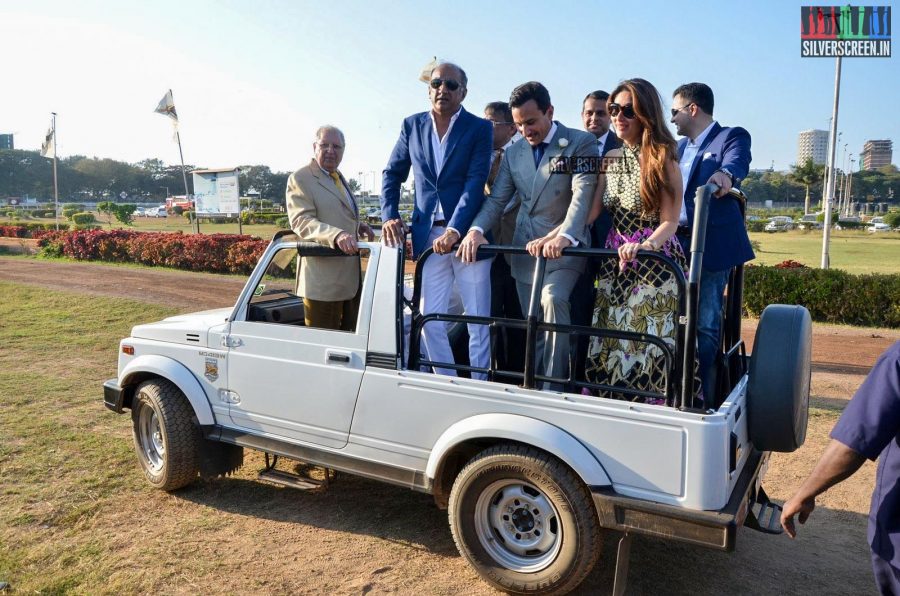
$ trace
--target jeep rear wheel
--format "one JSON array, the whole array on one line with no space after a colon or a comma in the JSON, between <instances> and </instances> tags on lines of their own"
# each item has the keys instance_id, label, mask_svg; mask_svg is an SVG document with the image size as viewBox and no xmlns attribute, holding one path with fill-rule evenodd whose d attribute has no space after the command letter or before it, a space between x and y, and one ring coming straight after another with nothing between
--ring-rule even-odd
<instances>
[{"instance_id":1,"label":"jeep rear wheel","mask_svg":"<svg viewBox=\"0 0 900 596\"><path fill-rule=\"evenodd\" d=\"M555 458L535 449L517 445L502 445L487 450L475 457L458 475L450 495L449 512L451 530L459 551L485 580L497 588L511 593L524 594L562 593L574 589L588 575L602 552L600 529L589 491L571 470Z\"/></svg>"},{"instance_id":2,"label":"jeep rear wheel","mask_svg":"<svg viewBox=\"0 0 900 596\"><path fill-rule=\"evenodd\" d=\"M147 479L154 487L167 491L175 490L192 482L198 475L202 434L193 419L193 410L182 392L171 382L161 379L143 382L137 389L132 404L133 438L139 464Z\"/></svg>"}]
</instances>

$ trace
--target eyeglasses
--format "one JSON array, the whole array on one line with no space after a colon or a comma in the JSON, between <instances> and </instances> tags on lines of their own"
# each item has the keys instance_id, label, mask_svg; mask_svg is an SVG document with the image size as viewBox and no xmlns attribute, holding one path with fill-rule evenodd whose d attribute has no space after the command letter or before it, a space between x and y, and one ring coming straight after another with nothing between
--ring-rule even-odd
<instances>
[{"instance_id":1,"label":"eyeglasses","mask_svg":"<svg viewBox=\"0 0 900 596\"><path fill-rule=\"evenodd\" d=\"M610 103L607 107L609 115L613 118L617 118L620 112L626 119L633 120L636 116L632 104L628 104L621 106L615 103Z\"/></svg>"},{"instance_id":2,"label":"eyeglasses","mask_svg":"<svg viewBox=\"0 0 900 596\"><path fill-rule=\"evenodd\" d=\"M449 91L456 91L461 86L459 82L451 79L444 79L436 78L431 80L429 84L432 89L439 89L443 83Z\"/></svg>"},{"instance_id":3,"label":"eyeglasses","mask_svg":"<svg viewBox=\"0 0 900 596\"><path fill-rule=\"evenodd\" d=\"M498 121L491 121L491 123L494 127L501 126L511 126L515 124L512 122Z\"/></svg>"},{"instance_id":4,"label":"eyeglasses","mask_svg":"<svg viewBox=\"0 0 900 596\"><path fill-rule=\"evenodd\" d=\"M320 143L316 143L319 149L324 152L329 151L339 152L343 150L343 146L339 144Z\"/></svg>"},{"instance_id":5,"label":"eyeglasses","mask_svg":"<svg viewBox=\"0 0 900 596\"><path fill-rule=\"evenodd\" d=\"M673 108L670 110L673 118L680 112L690 107L694 103L689 103L679 108Z\"/></svg>"}]
</instances>

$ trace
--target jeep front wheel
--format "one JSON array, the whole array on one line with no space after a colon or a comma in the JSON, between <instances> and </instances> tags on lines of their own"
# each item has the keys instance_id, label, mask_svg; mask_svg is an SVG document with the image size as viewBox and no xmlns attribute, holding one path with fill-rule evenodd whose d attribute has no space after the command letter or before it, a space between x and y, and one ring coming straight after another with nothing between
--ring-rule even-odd
<instances>
[{"instance_id":1,"label":"jeep front wheel","mask_svg":"<svg viewBox=\"0 0 900 596\"><path fill-rule=\"evenodd\" d=\"M198 476L202 435L193 420L193 410L182 392L172 383L162 378L142 383L137 389L132 404L133 438L139 464L149 482L155 487L165 491L173 491L190 483Z\"/></svg>"},{"instance_id":2,"label":"jeep front wheel","mask_svg":"<svg viewBox=\"0 0 900 596\"><path fill-rule=\"evenodd\" d=\"M528 594L564 593L573 589L588 575L602 552L600 529L589 491L577 476L559 460L535 449L517 445L502 445L486 450L477 456L461 471L454 484L449 500L449 514L452 533L459 551L485 580L497 588L511 593Z\"/></svg>"}]
</instances>

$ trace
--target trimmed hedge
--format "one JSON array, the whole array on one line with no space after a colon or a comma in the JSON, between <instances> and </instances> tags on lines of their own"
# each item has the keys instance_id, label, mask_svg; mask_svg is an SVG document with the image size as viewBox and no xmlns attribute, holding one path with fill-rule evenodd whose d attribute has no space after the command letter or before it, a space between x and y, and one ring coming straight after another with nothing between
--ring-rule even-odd
<instances>
[{"instance_id":1,"label":"trimmed hedge","mask_svg":"<svg viewBox=\"0 0 900 596\"><path fill-rule=\"evenodd\" d=\"M744 307L747 313L758 317L767 304L775 303L803 305L809 310L813 320L832 323L893 328L900 327L900 274L876 274L854 275L835 269L815 269L786 262L778 266L750 266L745 268Z\"/></svg>"},{"instance_id":2,"label":"trimmed hedge","mask_svg":"<svg viewBox=\"0 0 900 596\"><path fill-rule=\"evenodd\" d=\"M90 212L82 212L73 214L71 218L74 224L81 226L94 223L96 220L94 214Z\"/></svg>"},{"instance_id":3,"label":"trimmed hedge","mask_svg":"<svg viewBox=\"0 0 900 596\"><path fill-rule=\"evenodd\" d=\"M78 260L93 260L163 266L194 271L250 274L269 242L245 235L220 234L202 235L187 235L180 232L169 233L141 232L130 230L93 230L59 233L49 232L40 240L43 255L54 257L64 256Z\"/></svg>"}]
</instances>

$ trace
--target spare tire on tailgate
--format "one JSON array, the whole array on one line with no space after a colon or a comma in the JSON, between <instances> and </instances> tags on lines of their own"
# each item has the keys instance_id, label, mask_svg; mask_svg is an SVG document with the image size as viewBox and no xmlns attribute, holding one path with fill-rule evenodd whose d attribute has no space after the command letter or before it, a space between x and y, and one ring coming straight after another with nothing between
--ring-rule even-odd
<instances>
[{"instance_id":1,"label":"spare tire on tailgate","mask_svg":"<svg viewBox=\"0 0 900 596\"><path fill-rule=\"evenodd\" d=\"M773 304L765 307L756 330L753 352L750 360L747 396L747 408L749 436L755 447L761 451L792 452L804 444L807 428L811 365L811 318L807 309L801 306Z\"/></svg>"}]
</instances>

